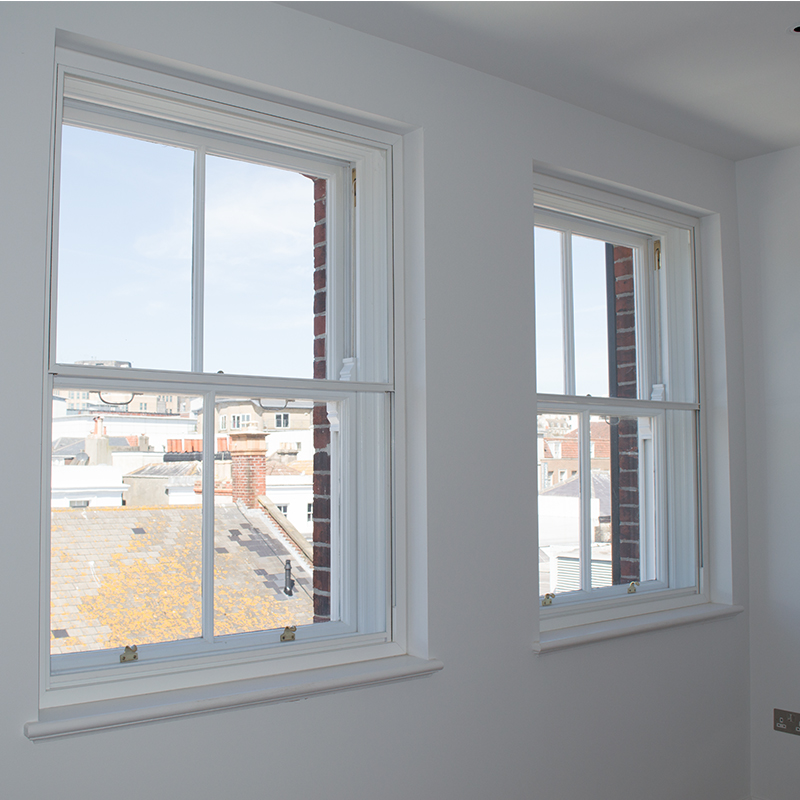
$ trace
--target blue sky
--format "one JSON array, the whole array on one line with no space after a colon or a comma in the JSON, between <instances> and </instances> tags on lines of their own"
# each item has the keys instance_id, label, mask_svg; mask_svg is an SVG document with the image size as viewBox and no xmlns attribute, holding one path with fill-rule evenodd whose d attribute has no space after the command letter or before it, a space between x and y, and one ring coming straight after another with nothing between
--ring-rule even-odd
<instances>
[{"instance_id":1,"label":"blue sky","mask_svg":"<svg viewBox=\"0 0 800 800\"><path fill-rule=\"evenodd\" d=\"M606 292L605 242L573 234L572 243L573 301L576 395L608 396L608 354ZM537 391L545 393L564 393L563 360L563 303L561 265L562 259L562 233L551 229L535 227L535 265L537 364Z\"/></svg>"},{"instance_id":2,"label":"blue sky","mask_svg":"<svg viewBox=\"0 0 800 800\"><path fill-rule=\"evenodd\" d=\"M89 358L124 360L142 368L186 370L190 368L191 314L193 150L65 125L63 129L59 231L57 359L66 363ZM206 162L206 192L205 371L311 377L313 334L313 183L307 177L289 171L211 155Z\"/></svg>"}]
</instances>

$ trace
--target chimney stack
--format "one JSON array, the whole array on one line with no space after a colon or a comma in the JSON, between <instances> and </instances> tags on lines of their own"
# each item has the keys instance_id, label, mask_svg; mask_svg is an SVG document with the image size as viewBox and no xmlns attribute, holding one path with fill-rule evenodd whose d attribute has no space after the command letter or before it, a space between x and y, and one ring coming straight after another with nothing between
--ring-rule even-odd
<instances>
[{"instance_id":1,"label":"chimney stack","mask_svg":"<svg viewBox=\"0 0 800 800\"><path fill-rule=\"evenodd\" d=\"M258 508L257 496L265 494L266 488L265 476L266 472L266 433L255 429L246 429L239 431L231 431L230 436L230 448L232 463L232 497L234 502L240 502L248 508Z\"/></svg>"}]
</instances>

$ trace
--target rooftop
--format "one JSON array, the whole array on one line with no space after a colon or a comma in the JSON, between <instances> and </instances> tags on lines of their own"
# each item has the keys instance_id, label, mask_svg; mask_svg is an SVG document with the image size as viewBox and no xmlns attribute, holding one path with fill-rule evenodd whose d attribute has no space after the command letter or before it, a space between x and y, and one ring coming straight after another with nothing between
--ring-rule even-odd
<instances>
[{"instance_id":1,"label":"rooftop","mask_svg":"<svg viewBox=\"0 0 800 800\"><path fill-rule=\"evenodd\" d=\"M200 553L201 506L182 507L54 509L52 515L51 654L66 653L197 638L201 635ZM214 563L215 601L215 635L274 629L313 622L311 568L267 513L223 504L215 509ZM285 559L291 559L295 585L292 597L283 594Z\"/></svg>"}]
</instances>

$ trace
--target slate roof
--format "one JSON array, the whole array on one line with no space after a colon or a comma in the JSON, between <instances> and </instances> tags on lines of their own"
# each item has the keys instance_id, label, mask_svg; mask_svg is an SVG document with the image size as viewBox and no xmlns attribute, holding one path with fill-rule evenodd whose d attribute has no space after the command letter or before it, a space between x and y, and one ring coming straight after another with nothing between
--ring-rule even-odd
<instances>
[{"instance_id":1,"label":"slate roof","mask_svg":"<svg viewBox=\"0 0 800 800\"><path fill-rule=\"evenodd\" d=\"M53 441L52 454L56 456L69 458L77 455L85 451L85 437L59 437ZM126 436L113 436L109 437L109 444L112 450L132 449Z\"/></svg>"},{"instance_id":2,"label":"slate roof","mask_svg":"<svg viewBox=\"0 0 800 800\"><path fill-rule=\"evenodd\" d=\"M54 509L52 513L51 562L51 654L123 647L128 644L189 639L200 636L200 506L179 507ZM313 621L312 570L265 512L221 504L215 508L215 635L282 628L288 625L307 625ZM295 584L293 597L283 594L285 559L291 559Z\"/></svg>"},{"instance_id":3,"label":"slate roof","mask_svg":"<svg viewBox=\"0 0 800 800\"><path fill-rule=\"evenodd\" d=\"M270 459L267 459L265 463L264 475L299 475L303 474L303 471L296 468L293 463L282 463L278 461Z\"/></svg>"},{"instance_id":4,"label":"slate roof","mask_svg":"<svg viewBox=\"0 0 800 800\"><path fill-rule=\"evenodd\" d=\"M200 476L202 473L202 467L200 462L194 461L179 461L177 462L158 462L142 466L129 472L126 476L157 478L166 478L192 476Z\"/></svg>"}]
</instances>

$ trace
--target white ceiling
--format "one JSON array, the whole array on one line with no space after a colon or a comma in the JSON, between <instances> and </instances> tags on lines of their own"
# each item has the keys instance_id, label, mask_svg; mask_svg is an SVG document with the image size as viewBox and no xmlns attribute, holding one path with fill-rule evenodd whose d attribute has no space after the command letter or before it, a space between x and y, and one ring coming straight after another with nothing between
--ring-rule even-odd
<instances>
[{"instance_id":1,"label":"white ceiling","mask_svg":"<svg viewBox=\"0 0 800 800\"><path fill-rule=\"evenodd\" d=\"M729 158L740 159L800 144L800 35L787 32L800 24L800 2L283 2L285 6L491 74L635 126Z\"/></svg>"}]
</instances>

